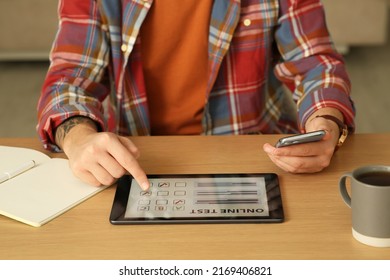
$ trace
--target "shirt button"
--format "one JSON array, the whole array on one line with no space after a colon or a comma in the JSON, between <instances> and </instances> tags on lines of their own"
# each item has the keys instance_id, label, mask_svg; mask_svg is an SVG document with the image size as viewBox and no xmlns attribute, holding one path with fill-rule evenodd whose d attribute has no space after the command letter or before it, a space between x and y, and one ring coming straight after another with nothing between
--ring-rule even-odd
<instances>
[{"instance_id":1,"label":"shirt button","mask_svg":"<svg viewBox=\"0 0 390 280\"><path fill-rule=\"evenodd\" d=\"M127 50L127 45L126 44L122 44L121 46L121 50L122 52L126 52Z\"/></svg>"},{"instance_id":2,"label":"shirt button","mask_svg":"<svg viewBox=\"0 0 390 280\"><path fill-rule=\"evenodd\" d=\"M245 19L243 22L244 26L248 27L249 26L251 25L251 20L249 19Z\"/></svg>"}]
</instances>

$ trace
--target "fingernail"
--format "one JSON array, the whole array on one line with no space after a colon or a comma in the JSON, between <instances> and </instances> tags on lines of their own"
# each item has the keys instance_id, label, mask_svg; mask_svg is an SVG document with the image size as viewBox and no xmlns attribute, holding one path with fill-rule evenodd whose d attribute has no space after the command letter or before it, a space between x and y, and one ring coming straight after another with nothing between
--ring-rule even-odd
<instances>
[{"instance_id":1,"label":"fingernail","mask_svg":"<svg viewBox=\"0 0 390 280\"><path fill-rule=\"evenodd\" d=\"M265 152L270 153L274 150L273 149L270 145L264 145L263 147Z\"/></svg>"},{"instance_id":2,"label":"fingernail","mask_svg":"<svg viewBox=\"0 0 390 280\"><path fill-rule=\"evenodd\" d=\"M149 183L147 180L145 183L144 181L141 185L141 188L146 191L147 190L149 189Z\"/></svg>"}]
</instances>

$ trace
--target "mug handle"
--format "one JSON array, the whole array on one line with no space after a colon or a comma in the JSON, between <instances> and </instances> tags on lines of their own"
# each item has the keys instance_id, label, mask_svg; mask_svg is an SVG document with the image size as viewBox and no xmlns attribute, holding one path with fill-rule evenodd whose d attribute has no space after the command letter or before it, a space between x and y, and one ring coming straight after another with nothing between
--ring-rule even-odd
<instances>
[{"instance_id":1,"label":"mug handle","mask_svg":"<svg viewBox=\"0 0 390 280\"><path fill-rule=\"evenodd\" d=\"M346 181L347 177L353 178L352 177L352 173L350 172L343 174L339 181L339 187L340 193L343 199L347 206L351 208L351 198L348 192L347 193L346 185Z\"/></svg>"}]
</instances>

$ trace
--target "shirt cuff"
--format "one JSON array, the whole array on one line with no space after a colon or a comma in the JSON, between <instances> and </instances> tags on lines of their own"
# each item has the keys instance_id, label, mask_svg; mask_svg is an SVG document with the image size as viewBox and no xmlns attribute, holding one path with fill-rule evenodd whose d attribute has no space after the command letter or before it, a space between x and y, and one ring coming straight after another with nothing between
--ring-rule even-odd
<instances>
[{"instance_id":1,"label":"shirt cuff","mask_svg":"<svg viewBox=\"0 0 390 280\"><path fill-rule=\"evenodd\" d=\"M355 119L355 108L353 102L347 94L336 89L332 88L325 88L315 92L309 93L304 97L298 105L298 109L299 127L301 131L304 129L306 122L311 115L316 111L322 108L334 108L340 111L343 115L344 119L344 123L347 125L349 132L354 132L355 128L354 117Z\"/></svg>"},{"instance_id":2,"label":"shirt cuff","mask_svg":"<svg viewBox=\"0 0 390 280\"><path fill-rule=\"evenodd\" d=\"M94 121L97 125L99 131L103 131L106 125L104 119L103 113L95 108L90 108L87 110L83 111L66 108L67 106L61 108L61 110L52 110L42 115L42 116L37 126L37 130L39 138L42 143L44 148L53 152L62 152L61 148L55 143L55 131L57 127L65 121L73 117L81 116L83 117L87 117Z\"/></svg>"}]
</instances>

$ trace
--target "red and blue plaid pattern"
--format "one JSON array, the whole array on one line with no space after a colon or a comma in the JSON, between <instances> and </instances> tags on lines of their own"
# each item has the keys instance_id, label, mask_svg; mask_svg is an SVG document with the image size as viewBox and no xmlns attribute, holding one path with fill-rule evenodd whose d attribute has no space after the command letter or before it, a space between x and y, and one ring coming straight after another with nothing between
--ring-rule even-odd
<instances>
[{"instance_id":1,"label":"red and blue plaid pattern","mask_svg":"<svg viewBox=\"0 0 390 280\"><path fill-rule=\"evenodd\" d=\"M324 11L320 0L214 0L209 31L209 70L208 90L204 93L205 105L203 121L203 133L207 135L260 133L295 133L315 110L325 107L338 108L343 114L346 122L352 131L354 124L354 108L350 96L350 82L341 56L335 51L326 27ZM53 130L66 119L73 116L87 116L96 121L102 130L109 130L124 135L150 135L148 106L141 62L139 31L153 0L60 0L59 5L60 26L51 53L51 63L38 105L38 131L45 148L55 149ZM294 84L293 98L298 104L298 109L291 103L291 97L286 94L285 84Z\"/></svg>"}]
</instances>

